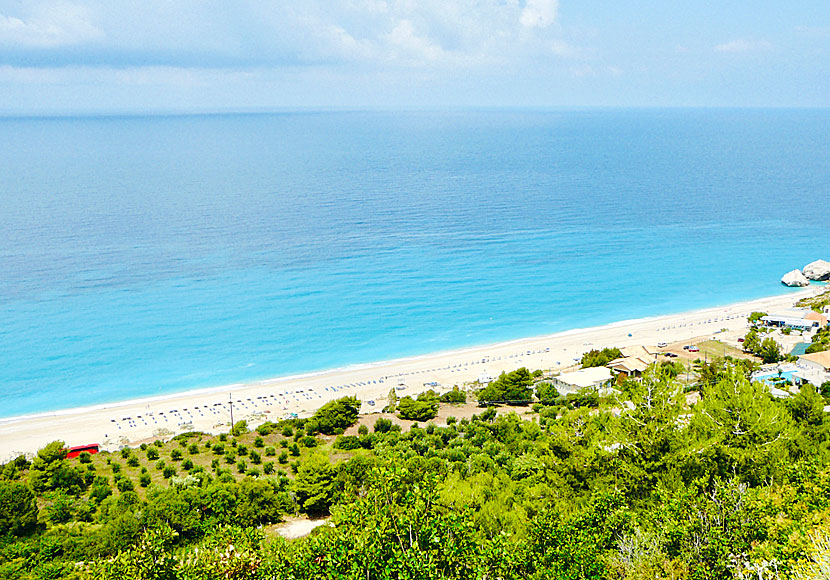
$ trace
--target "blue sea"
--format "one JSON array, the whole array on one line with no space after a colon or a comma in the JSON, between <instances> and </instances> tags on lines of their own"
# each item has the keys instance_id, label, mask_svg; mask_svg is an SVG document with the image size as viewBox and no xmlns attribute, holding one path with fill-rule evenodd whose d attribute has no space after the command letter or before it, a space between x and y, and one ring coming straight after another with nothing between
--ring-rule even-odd
<instances>
[{"instance_id":1,"label":"blue sea","mask_svg":"<svg viewBox=\"0 0 830 580\"><path fill-rule=\"evenodd\" d=\"M320 370L723 304L785 292L779 281L783 273L818 258L830 259L830 110L678 110L449 111L441 112L291 112L267 114L0 119L0 415L5 417Z\"/></svg>"}]
</instances>

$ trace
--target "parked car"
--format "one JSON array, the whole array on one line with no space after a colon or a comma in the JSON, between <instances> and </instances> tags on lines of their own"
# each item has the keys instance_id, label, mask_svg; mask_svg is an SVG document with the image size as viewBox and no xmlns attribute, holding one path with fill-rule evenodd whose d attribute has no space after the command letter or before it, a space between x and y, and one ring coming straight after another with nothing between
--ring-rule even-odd
<instances>
[{"instance_id":1,"label":"parked car","mask_svg":"<svg viewBox=\"0 0 830 580\"><path fill-rule=\"evenodd\" d=\"M658 348L664 348L668 346L666 342L658 342L657 345Z\"/></svg>"},{"instance_id":2,"label":"parked car","mask_svg":"<svg viewBox=\"0 0 830 580\"><path fill-rule=\"evenodd\" d=\"M698 352L700 351L699 347L692 345L693 346L689 346L688 351L691 352Z\"/></svg>"},{"instance_id":3,"label":"parked car","mask_svg":"<svg viewBox=\"0 0 830 580\"><path fill-rule=\"evenodd\" d=\"M739 337L737 341L738 343L742 343L746 340L742 337L740 339Z\"/></svg>"}]
</instances>

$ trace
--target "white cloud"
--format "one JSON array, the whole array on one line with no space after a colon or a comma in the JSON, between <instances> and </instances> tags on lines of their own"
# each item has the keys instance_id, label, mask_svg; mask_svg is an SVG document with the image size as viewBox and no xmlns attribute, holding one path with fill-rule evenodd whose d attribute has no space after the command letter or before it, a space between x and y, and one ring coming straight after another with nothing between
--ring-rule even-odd
<instances>
[{"instance_id":1,"label":"white cloud","mask_svg":"<svg viewBox=\"0 0 830 580\"><path fill-rule=\"evenodd\" d=\"M75 45L98 40L103 37L103 32L91 22L90 12L86 7L72 3L58 2L59 3L35 5L29 14L15 16L0 13L0 45L29 48L51 48Z\"/></svg>"},{"instance_id":2,"label":"white cloud","mask_svg":"<svg viewBox=\"0 0 830 580\"><path fill-rule=\"evenodd\" d=\"M418 35L415 30L412 22L408 20L400 20L389 33L383 36L389 50L386 52L390 58L398 58L416 64L438 61L445 55L445 50L427 37Z\"/></svg>"},{"instance_id":3,"label":"white cloud","mask_svg":"<svg viewBox=\"0 0 830 580\"><path fill-rule=\"evenodd\" d=\"M555 21L558 9L558 0L527 0L520 16L520 21L521 25L527 28L545 28L551 25Z\"/></svg>"},{"instance_id":4,"label":"white cloud","mask_svg":"<svg viewBox=\"0 0 830 580\"><path fill-rule=\"evenodd\" d=\"M741 53L761 51L770 49L773 45L769 42L764 40L758 41L754 41L743 39L738 39L723 43L714 47L715 52L730 53Z\"/></svg>"}]
</instances>

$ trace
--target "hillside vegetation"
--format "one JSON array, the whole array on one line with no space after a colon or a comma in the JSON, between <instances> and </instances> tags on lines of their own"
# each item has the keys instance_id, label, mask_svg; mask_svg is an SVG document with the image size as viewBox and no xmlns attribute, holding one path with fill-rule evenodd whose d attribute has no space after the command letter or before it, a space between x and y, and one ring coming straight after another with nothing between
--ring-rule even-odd
<instances>
[{"instance_id":1,"label":"hillside vegetation","mask_svg":"<svg viewBox=\"0 0 830 580\"><path fill-rule=\"evenodd\" d=\"M815 578L830 554L830 422L823 411L825 400L809 385L788 402L772 399L763 386L749 381L750 362L721 360L699 367L701 401L691 408L671 366L652 367L641 381L621 382L618 394L604 399L591 392L563 398L544 384L535 407L488 408L469 419L413 425L407 431L385 418L352 434L342 434L344 426L356 420L352 398L328 406L312 418L267 423L251 433L239 423L230 435L187 434L118 453L67 459L61 441L48 445L31 462L22 457L3 466L0 482L0 578L155 579L476 579ZM274 534L272 525L288 514L331 515L331 520L304 539L286 540ZM503 378L499 388L527 387L526 370Z\"/></svg>"}]
</instances>

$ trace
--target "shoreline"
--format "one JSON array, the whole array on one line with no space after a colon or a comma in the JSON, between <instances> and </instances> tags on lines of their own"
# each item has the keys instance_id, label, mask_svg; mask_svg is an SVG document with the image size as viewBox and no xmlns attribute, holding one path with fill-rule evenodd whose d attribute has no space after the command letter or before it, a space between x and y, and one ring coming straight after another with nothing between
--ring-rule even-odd
<instances>
[{"instance_id":1,"label":"shoreline","mask_svg":"<svg viewBox=\"0 0 830 580\"><path fill-rule=\"evenodd\" d=\"M400 397L427 389L427 383L437 382L445 389L472 381L482 374L496 375L520 367L560 370L573 366L575 359L587 350L609 346L654 345L659 340L671 343L712 334L726 328L732 332L746 327L745 316L754 310L791 307L797 300L823 290L825 286L812 285L801 290L757 299L673 314L652 316L463 348L253 381L147 397L10 417L0 419L0 462L22 453L33 453L51 440L62 439L69 445L98 443L108 450L154 438L164 438L186 430L214 431L227 426L230 416L229 400L233 401L234 420L278 420L290 414L308 414L329 400L353 394L363 401L362 412L380 411L384 404L368 405L373 398L384 400L388 389L402 387ZM407 379L419 374L418 384L408 384Z\"/></svg>"}]
</instances>

